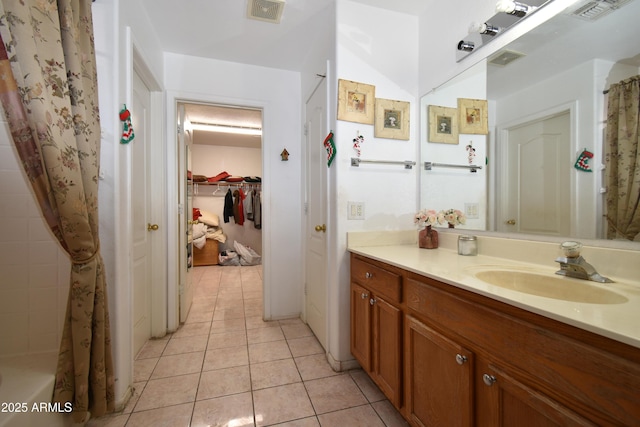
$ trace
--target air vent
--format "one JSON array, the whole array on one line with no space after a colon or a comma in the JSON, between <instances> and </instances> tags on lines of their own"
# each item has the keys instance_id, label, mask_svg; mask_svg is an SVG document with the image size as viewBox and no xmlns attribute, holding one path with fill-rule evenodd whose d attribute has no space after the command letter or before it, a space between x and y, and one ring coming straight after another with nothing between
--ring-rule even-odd
<instances>
[{"instance_id":1,"label":"air vent","mask_svg":"<svg viewBox=\"0 0 640 427\"><path fill-rule=\"evenodd\" d=\"M526 55L525 54L518 52L510 50L504 50L499 51L488 59L488 63L493 65L500 66L505 66L514 61Z\"/></svg>"},{"instance_id":2,"label":"air vent","mask_svg":"<svg viewBox=\"0 0 640 427\"><path fill-rule=\"evenodd\" d=\"M285 0L248 0L247 13L247 18L279 24L285 4Z\"/></svg>"},{"instance_id":3,"label":"air vent","mask_svg":"<svg viewBox=\"0 0 640 427\"><path fill-rule=\"evenodd\" d=\"M583 20L592 21L600 18L619 8L632 0L586 0L588 1L579 2L567 12L572 16Z\"/></svg>"}]
</instances>

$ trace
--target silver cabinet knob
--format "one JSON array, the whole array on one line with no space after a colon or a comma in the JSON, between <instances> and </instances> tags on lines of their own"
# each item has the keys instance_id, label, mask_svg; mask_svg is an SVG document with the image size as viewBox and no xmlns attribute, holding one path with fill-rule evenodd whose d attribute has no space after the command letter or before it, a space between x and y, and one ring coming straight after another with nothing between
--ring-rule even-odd
<instances>
[{"instance_id":1,"label":"silver cabinet knob","mask_svg":"<svg viewBox=\"0 0 640 427\"><path fill-rule=\"evenodd\" d=\"M372 306L377 302L375 298L371 298L369 302Z\"/></svg>"},{"instance_id":2,"label":"silver cabinet knob","mask_svg":"<svg viewBox=\"0 0 640 427\"><path fill-rule=\"evenodd\" d=\"M483 376L483 382L488 386L492 386L497 380L495 376L491 375L485 373Z\"/></svg>"},{"instance_id":3,"label":"silver cabinet knob","mask_svg":"<svg viewBox=\"0 0 640 427\"><path fill-rule=\"evenodd\" d=\"M368 298L368 294L366 293L362 293L361 296L362 299L364 299Z\"/></svg>"},{"instance_id":4,"label":"silver cabinet knob","mask_svg":"<svg viewBox=\"0 0 640 427\"><path fill-rule=\"evenodd\" d=\"M465 356L460 354L456 354L456 362L460 365L462 365L467 362L468 358Z\"/></svg>"},{"instance_id":5,"label":"silver cabinet knob","mask_svg":"<svg viewBox=\"0 0 640 427\"><path fill-rule=\"evenodd\" d=\"M373 274L368 272L365 273L365 278L369 279L373 277Z\"/></svg>"}]
</instances>

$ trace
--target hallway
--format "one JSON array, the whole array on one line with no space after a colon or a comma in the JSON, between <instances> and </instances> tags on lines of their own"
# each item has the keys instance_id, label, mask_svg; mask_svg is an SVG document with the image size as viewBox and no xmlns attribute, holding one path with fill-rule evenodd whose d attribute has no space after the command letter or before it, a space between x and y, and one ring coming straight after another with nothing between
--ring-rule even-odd
<instances>
[{"instance_id":1,"label":"hallway","mask_svg":"<svg viewBox=\"0 0 640 427\"><path fill-rule=\"evenodd\" d=\"M178 331L162 339L148 341L138 355L134 363L135 394L122 412L91 421L87 426L165 426L170 427L191 426L195 427L216 426L238 427L247 426L269 426L376 427L406 426L405 422L363 371L358 369L343 373L334 372L327 363L324 351L308 327L299 319L264 322L262 318L262 266L234 267L207 266L195 268L194 277L195 294L193 306L186 322Z\"/></svg>"}]
</instances>

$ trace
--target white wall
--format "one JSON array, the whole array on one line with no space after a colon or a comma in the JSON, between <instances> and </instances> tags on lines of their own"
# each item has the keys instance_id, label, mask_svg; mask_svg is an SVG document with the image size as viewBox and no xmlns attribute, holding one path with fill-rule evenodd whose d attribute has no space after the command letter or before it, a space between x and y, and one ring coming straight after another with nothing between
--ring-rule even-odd
<instances>
[{"instance_id":1,"label":"white wall","mask_svg":"<svg viewBox=\"0 0 640 427\"><path fill-rule=\"evenodd\" d=\"M417 207L417 168L405 170L403 166L363 164L356 168L351 166L350 159L356 155L352 145L359 132L365 139L362 149L361 159L382 160L417 161L417 154L419 111L416 94L418 90L418 18L345 0L337 3L337 35L336 78L374 85L376 97L410 102L410 140L401 140L374 138L374 126L336 120L334 127L337 154L331 167L332 180L331 197L335 202L332 236L335 242L329 268L330 293L334 298L329 302L330 333L329 351L335 360L344 361L352 359L349 348L349 263L346 248L346 232L360 230L399 230L413 227L412 219ZM349 201L363 202L365 206L365 221L347 219L347 205ZM334 99L329 102L334 105L338 101Z\"/></svg>"},{"instance_id":2,"label":"white wall","mask_svg":"<svg viewBox=\"0 0 640 427\"><path fill-rule=\"evenodd\" d=\"M244 147L217 146L194 144L192 148L192 173L200 175L204 175L208 177L214 176L223 171L235 176L262 176L262 155L260 149ZM234 191L236 187L226 187L223 181L218 192L215 196L211 195L218 187L210 185L197 185L197 194L194 189L193 207L203 209L219 216L220 226L227 237L227 242L219 244L219 250L232 249L235 241L250 247L262 255L262 230L254 228L254 221L245 220L244 225L237 225L232 217L228 223L224 223L224 214L225 194L229 188Z\"/></svg>"},{"instance_id":3,"label":"white wall","mask_svg":"<svg viewBox=\"0 0 640 427\"><path fill-rule=\"evenodd\" d=\"M302 263L290 261L299 259L302 247L301 228L302 204L301 195L302 175L301 82L299 73L209 59L166 53L164 64L166 88L169 92L168 113L170 118L172 100L179 99L263 108L263 162L262 166L263 192L263 261L265 288L265 316L269 318L281 318L297 316L301 313L302 289ZM285 147L290 154L288 161L282 161L280 154Z\"/></svg>"},{"instance_id":4,"label":"white wall","mask_svg":"<svg viewBox=\"0 0 640 427\"><path fill-rule=\"evenodd\" d=\"M70 261L46 225L23 171L19 158L11 140L7 122L2 114L0 125L0 356L32 354L59 350L69 286Z\"/></svg>"}]
</instances>

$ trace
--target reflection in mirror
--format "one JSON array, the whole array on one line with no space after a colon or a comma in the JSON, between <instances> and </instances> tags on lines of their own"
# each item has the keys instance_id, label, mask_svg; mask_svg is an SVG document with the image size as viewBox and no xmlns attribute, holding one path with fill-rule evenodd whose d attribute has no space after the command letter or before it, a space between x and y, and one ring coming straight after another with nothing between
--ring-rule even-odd
<instances>
[{"instance_id":1,"label":"reflection in mirror","mask_svg":"<svg viewBox=\"0 0 640 427\"><path fill-rule=\"evenodd\" d=\"M488 99L489 103L489 134L486 138L488 163L486 170L487 189L484 193L468 180L447 185L448 176L435 182L434 175L421 171L421 207L431 208L433 203L454 200L459 205L476 199L479 207L487 207L486 212L479 212L478 222L469 221L465 228L558 237L567 236L586 239L606 237L605 198L607 184L603 170L607 98L603 92L613 84L640 73L640 50L636 42L640 36L640 27L636 22L640 12L640 1L633 0L600 16L584 12L585 1L580 2L506 46L482 63L474 66L474 76L483 74L476 68L483 67L486 72L486 92L482 94L477 88L485 84L476 81L473 89L462 75L422 98L422 119L426 122L425 111L428 105L455 106L455 97ZM480 145L479 135L461 135L459 145L438 148L424 137L421 149L423 160L438 161L426 157L449 155L472 139ZM423 124L422 135L428 135Z\"/></svg>"}]
</instances>

